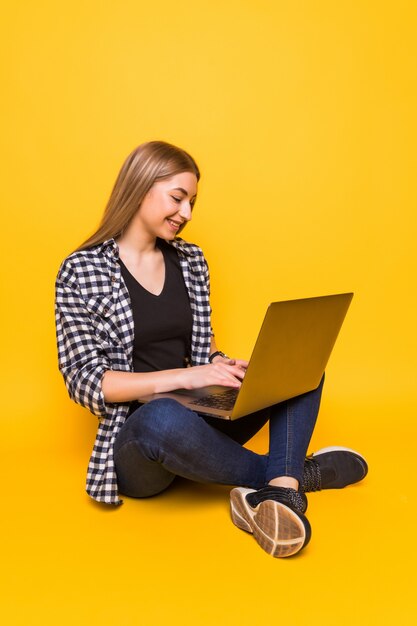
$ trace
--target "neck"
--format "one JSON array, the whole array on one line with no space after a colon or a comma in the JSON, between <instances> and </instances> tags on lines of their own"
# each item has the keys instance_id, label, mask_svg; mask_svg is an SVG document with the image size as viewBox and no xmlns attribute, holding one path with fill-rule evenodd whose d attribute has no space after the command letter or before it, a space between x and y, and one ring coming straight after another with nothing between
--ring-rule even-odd
<instances>
[{"instance_id":1,"label":"neck","mask_svg":"<svg viewBox=\"0 0 417 626\"><path fill-rule=\"evenodd\" d=\"M117 242L119 249L131 255L133 254L142 256L154 252L156 247L156 238L139 229L135 228L130 225L122 234L121 236L117 238Z\"/></svg>"}]
</instances>

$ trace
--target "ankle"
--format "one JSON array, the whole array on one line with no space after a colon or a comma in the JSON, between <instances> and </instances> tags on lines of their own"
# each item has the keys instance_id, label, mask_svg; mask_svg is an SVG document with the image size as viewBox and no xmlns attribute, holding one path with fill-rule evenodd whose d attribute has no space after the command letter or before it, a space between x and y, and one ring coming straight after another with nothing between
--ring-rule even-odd
<instances>
[{"instance_id":1,"label":"ankle","mask_svg":"<svg viewBox=\"0 0 417 626\"><path fill-rule=\"evenodd\" d=\"M277 477L269 481L268 485L272 486L288 488L291 488L297 491L298 491L299 487L299 481L296 479L292 477L288 476L280 476L282 477Z\"/></svg>"}]
</instances>

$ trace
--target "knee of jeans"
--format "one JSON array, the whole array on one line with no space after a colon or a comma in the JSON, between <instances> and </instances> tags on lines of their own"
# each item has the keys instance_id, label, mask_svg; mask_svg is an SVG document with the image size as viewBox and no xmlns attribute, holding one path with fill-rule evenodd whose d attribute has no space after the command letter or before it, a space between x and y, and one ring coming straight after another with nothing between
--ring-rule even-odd
<instances>
[{"instance_id":1,"label":"knee of jeans","mask_svg":"<svg viewBox=\"0 0 417 626\"><path fill-rule=\"evenodd\" d=\"M136 498L147 498L157 495L167 489L171 484L175 478L175 474L171 473L158 464L150 462L143 455L136 440L132 440L125 443L115 451L114 459L119 491L123 495Z\"/></svg>"}]
</instances>

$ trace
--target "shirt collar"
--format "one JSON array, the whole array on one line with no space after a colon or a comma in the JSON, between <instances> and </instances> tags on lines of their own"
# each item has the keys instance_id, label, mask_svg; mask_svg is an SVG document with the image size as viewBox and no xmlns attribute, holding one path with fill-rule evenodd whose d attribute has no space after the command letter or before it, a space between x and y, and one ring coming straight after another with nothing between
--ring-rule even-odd
<instances>
[{"instance_id":1,"label":"shirt collar","mask_svg":"<svg viewBox=\"0 0 417 626\"><path fill-rule=\"evenodd\" d=\"M117 244L114 238L110 238L102 243L101 246L101 251L114 258L117 259L119 258L119 249Z\"/></svg>"},{"instance_id":2,"label":"shirt collar","mask_svg":"<svg viewBox=\"0 0 417 626\"><path fill-rule=\"evenodd\" d=\"M177 237L176 239L167 241L167 243L171 245L177 250L183 253L184 255L189 256L195 256L196 252L195 247L191 245L187 242L181 238Z\"/></svg>"}]
</instances>

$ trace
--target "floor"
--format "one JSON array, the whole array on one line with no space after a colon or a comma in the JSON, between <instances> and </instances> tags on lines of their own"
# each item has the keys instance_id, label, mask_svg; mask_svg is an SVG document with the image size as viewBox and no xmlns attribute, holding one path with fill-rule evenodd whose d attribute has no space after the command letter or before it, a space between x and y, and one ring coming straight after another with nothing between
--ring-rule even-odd
<instances>
[{"instance_id":1,"label":"floor","mask_svg":"<svg viewBox=\"0 0 417 626\"><path fill-rule=\"evenodd\" d=\"M415 472L411 410L388 407L369 407L352 417L352 407L324 407L314 436L312 449L335 443L359 448L369 460L370 472L363 483L341 490L310 494L308 516L314 532L309 547L291 559L273 559L261 550L251 536L236 528L230 521L228 505L229 487L197 484L179 479L163 496L139 501L126 498L123 506L115 509L96 504L84 492L85 455L75 449L60 456L50 450L30 450L29 445L3 454L7 494L2 504L3 549L1 581L1 622L7 626L67 625L134 626L162 626L166 624L247 626L266 623L381 626L417 624L417 612L415 598L416 529ZM268 435L264 429L250 444L253 449L264 451ZM395 420L395 434L389 426Z\"/></svg>"}]
</instances>

